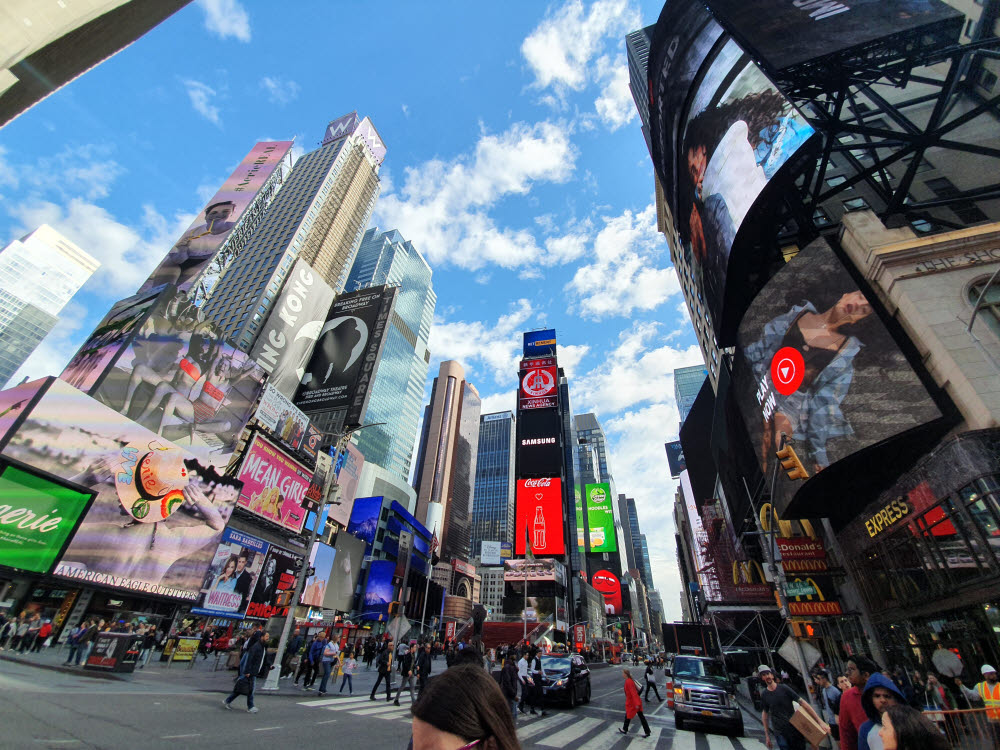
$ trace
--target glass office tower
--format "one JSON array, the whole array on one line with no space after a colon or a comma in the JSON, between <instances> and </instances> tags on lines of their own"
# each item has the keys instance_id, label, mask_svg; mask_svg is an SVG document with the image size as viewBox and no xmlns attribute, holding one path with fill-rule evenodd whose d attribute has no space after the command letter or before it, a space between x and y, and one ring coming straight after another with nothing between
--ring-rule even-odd
<instances>
[{"instance_id":1,"label":"glass office tower","mask_svg":"<svg viewBox=\"0 0 1000 750\"><path fill-rule=\"evenodd\" d=\"M514 454L515 446L515 419L511 411L481 415L480 421L471 533L471 556L480 555L481 542L486 541L514 542L515 496Z\"/></svg>"}]
</instances>

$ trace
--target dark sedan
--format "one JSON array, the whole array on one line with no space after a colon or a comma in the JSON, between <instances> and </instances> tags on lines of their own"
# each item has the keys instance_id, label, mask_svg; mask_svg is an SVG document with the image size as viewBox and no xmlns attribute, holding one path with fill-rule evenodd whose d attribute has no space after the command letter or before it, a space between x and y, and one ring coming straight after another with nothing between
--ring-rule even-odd
<instances>
[{"instance_id":1,"label":"dark sedan","mask_svg":"<svg viewBox=\"0 0 1000 750\"><path fill-rule=\"evenodd\" d=\"M551 703L556 702L568 704L571 708L580 703L590 702L591 692L590 670L584 659L576 654L552 654L541 656L541 663L543 674L543 694L546 701Z\"/></svg>"}]
</instances>

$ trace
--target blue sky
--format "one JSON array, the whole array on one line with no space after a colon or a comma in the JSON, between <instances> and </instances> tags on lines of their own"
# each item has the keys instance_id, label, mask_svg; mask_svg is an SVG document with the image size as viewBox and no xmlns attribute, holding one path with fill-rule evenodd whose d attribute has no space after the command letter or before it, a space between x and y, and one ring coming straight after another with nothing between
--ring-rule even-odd
<instances>
[{"instance_id":1,"label":"blue sky","mask_svg":"<svg viewBox=\"0 0 1000 750\"><path fill-rule=\"evenodd\" d=\"M0 236L6 243L47 221L101 261L103 266L64 311L59 326L17 375L57 374L113 301L132 293L256 140L295 138L297 150L316 147L328 121L353 110L371 117L388 147L374 223L383 229L399 229L431 262L438 302L431 339L431 378L442 359L458 359L484 398L484 410L513 409L520 331L542 326L555 326L575 412L595 411L609 436L612 472L619 490L635 497L651 552L653 574L669 615L680 618L671 511L675 485L667 471L663 443L678 435L671 370L701 361L664 240L655 230L652 169L627 85L624 34L655 21L662 3L615 0L558 3L272 3L231 0L200 0L182 10L128 48L45 100L0 131Z\"/></svg>"}]
</instances>

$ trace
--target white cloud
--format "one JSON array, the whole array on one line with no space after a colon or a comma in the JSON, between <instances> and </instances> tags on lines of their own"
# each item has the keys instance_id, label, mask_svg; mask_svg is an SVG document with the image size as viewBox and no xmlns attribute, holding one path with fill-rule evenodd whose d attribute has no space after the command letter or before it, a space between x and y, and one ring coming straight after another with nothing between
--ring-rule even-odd
<instances>
[{"instance_id":1,"label":"white cloud","mask_svg":"<svg viewBox=\"0 0 1000 750\"><path fill-rule=\"evenodd\" d=\"M279 77L265 76L260 79L259 84L262 89L267 93L269 101L276 104L285 105L296 99L300 92L300 85L293 80L283 79Z\"/></svg>"},{"instance_id":2,"label":"white cloud","mask_svg":"<svg viewBox=\"0 0 1000 750\"><path fill-rule=\"evenodd\" d=\"M409 118L409 107L407 104L403 103L402 105L401 103L401 109L405 117Z\"/></svg>"},{"instance_id":3,"label":"white cloud","mask_svg":"<svg viewBox=\"0 0 1000 750\"><path fill-rule=\"evenodd\" d=\"M655 207L651 205L638 214L626 209L620 216L603 217L604 227L598 232L593 244L592 262L579 267L565 288L574 299L576 308L585 317L597 320L614 315L629 316L635 310L653 310L681 290L673 266L657 267L663 257L668 255L664 240L656 230Z\"/></svg>"},{"instance_id":4,"label":"white cloud","mask_svg":"<svg viewBox=\"0 0 1000 750\"><path fill-rule=\"evenodd\" d=\"M612 63L612 57L604 55L598 61L597 76L602 86L601 95L595 100L595 108L600 119L613 132L637 117L637 112L629 86L629 76L626 58L622 55L617 55Z\"/></svg>"},{"instance_id":5,"label":"white cloud","mask_svg":"<svg viewBox=\"0 0 1000 750\"><path fill-rule=\"evenodd\" d=\"M249 15L246 10L238 0L199 0L198 4L205 13L205 28L224 39L231 37L243 42L251 42L251 32Z\"/></svg>"},{"instance_id":6,"label":"white cloud","mask_svg":"<svg viewBox=\"0 0 1000 750\"><path fill-rule=\"evenodd\" d=\"M530 230L499 227L488 211L503 198L527 195L536 183L549 182L562 183L569 179L574 169L577 154L569 140L569 131L565 124L543 122L532 125L517 122L502 134L482 133L471 154L458 156L450 161L435 159L405 170L405 180L398 192L384 192L376 207L379 224L396 228L421 251L432 265L450 263L471 271L493 264L512 269L527 265L553 265L579 256L581 251L571 242L549 237L541 247Z\"/></svg>"},{"instance_id":7,"label":"white cloud","mask_svg":"<svg viewBox=\"0 0 1000 750\"><path fill-rule=\"evenodd\" d=\"M20 193L50 192L62 198L79 195L91 200L107 197L111 184L126 171L112 157L114 148L105 144L85 144L69 146L51 156L40 157L34 164L13 164L6 161L7 150L0 146L0 187L14 188Z\"/></svg>"},{"instance_id":8,"label":"white cloud","mask_svg":"<svg viewBox=\"0 0 1000 750\"><path fill-rule=\"evenodd\" d=\"M507 411L515 411L516 407L515 388L510 389L486 396L482 397L481 414L486 414Z\"/></svg>"},{"instance_id":9,"label":"white cloud","mask_svg":"<svg viewBox=\"0 0 1000 750\"><path fill-rule=\"evenodd\" d=\"M193 108L205 118L217 126L221 126L220 110L213 101L217 94L216 90L204 83L191 79L184 79L183 83Z\"/></svg>"},{"instance_id":10,"label":"white cloud","mask_svg":"<svg viewBox=\"0 0 1000 750\"><path fill-rule=\"evenodd\" d=\"M10 379L9 386L17 385L25 376L30 380L46 376L59 374L79 347L83 340L90 332L90 326L83 325L90 311L76 302L71 301L61 311L57 324L36 349L25 361Z\"/></svg>"}]
</instances>

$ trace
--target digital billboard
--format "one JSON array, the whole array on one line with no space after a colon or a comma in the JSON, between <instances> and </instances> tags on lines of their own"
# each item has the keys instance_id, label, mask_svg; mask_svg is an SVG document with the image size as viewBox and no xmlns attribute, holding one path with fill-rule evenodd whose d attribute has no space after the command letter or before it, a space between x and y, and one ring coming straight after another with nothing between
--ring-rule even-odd
<instances>
[{"instance_id":1,"label":"digital billboard","mask_svg":"<svg viewBox=\"0 0 1000 750\"><path fill-rule=\"evenodd\" d=\"M543 329L545 330L532 331L523 333L523 356L527 358L534 357L554 357L556 354L556 331L553 329Z\"/></svg>"},{"instance_id":2,"label":"digital billboard","mask_svg":"<svg viewBox=\"0 0 1000 750\"><path fill-rule=\"evenodd\" d=\"M348 533L362 539L367 545L367 553L370 553L378 528L384 497L380 496L357 498L354 503L347 528Z\"/></svg>"},{"instance_id":3,"label":"digital billboard","mask_svg":"<svg viewBox=\"0 0 1000 750\"><path fill-rule=\"evenodd\" d=\"M624 609L622 597L621 584L617 576L607 570L601 570L594 573L591 578L591 585L604 596L606 614L623 614Z\"/></svg>"},{"instance_id":4,"label":"digital billboard","mask_svg":"<svg viewBox=\"0 0 1000 750\"><path fill-rule=\"evenodd\" d=\"M258 142L244 158L140 288L141 293L166 284L172 284L184 292L188 291L242 219L247 208L290 150L294 142L288 141Z\"/></svg>"},{"instance_id":5,"label":"digital billboard","mask_svg":"<svg viewBox=\"0 0 1000 750\"><path fill-rule=\"evenodd\" d=\"M558 410L552 409L533 409L519 413L516 425L517 464L519 476L551 476L560 474L563 461L563 452L560 438L562 426Z\"/></svg>"},{"instance_id":6,"label":"digital billboard","mask_svg":"<svg viewBox=\"0 0 1000 750\"><path fill-rule=\"evenodd\" d=\"M526 579L530 583L538 581L546 581L566 585L566 568L562 563L552 558L531 560L517 559L504 561L504 581L522 581Z\"/></svg>"},{"instance_id":7,"label":"digital billboard","mask_svg":"<svg viewBox=\"0 0 1000 750\"><path fill-rule=\"evenodd\" d=\"M517 480L516 499L515 554L524 556L526 542L529 538L535 556L564 555L565 551L561 478L530 478Z\"/></svg>"},{"instance_id":8,"label":"digital billboard","mask_svg":"<svg viewBox=\"0 0 1000 750\"><path fill-rule=\"evenodd\" d=\"M306 578L304 588L299 603L303 605L322 607L327 596L327 591L330 585L336 553L334 548L320 542L315 542L309 560L309 565L314 569L314 573Z\"/></svg>"},{"instance_id":9,"label":"digital billboard","mask_svg":"<svg viewBox=\"0 0 1000 750\"><path fill-rule=\"evenodd\" d=\"M254 420L265 427L277 438L293 449L299 449L305 440L310 423L310 419L269 382L265 387L261 399L254 416Z\"/></svg>"},{"instance_id":10,"label":"digital billboard","mask_svg":"<svg viewBox=\"0 0 1000 750\"><path fill-rule=\"evenodd\" d=\"M171 287L164 290L128 346L92 393L97 400L209 462L224 468L260 394L264 372L247 355L225 342L222 331L184 294Z\"/></svg>"},{"instance_id":11,"label":"digital billboard","mask_svg":"<svg viewBox=\"0 0 1000 750\"><path fill-rule=\"evenodd\" d=\"M330 518L341 526L345 526L349 523L356 495L361 473L365 460L363 455L353 443L348 443L346 449L342 452L336 468L337 474L337 481L340 488L336 502L330 505Z\"/></svg>"},{"instance_id":12,"label":"digital billboard","mask_svg":"<svg viewBox=\"0 0 1000 750\"><path fill-rule=\"evenodd\" d=\"M54 377L3 451L3 455L46 474L66 480L97 495L52 574L57 576L102 586L193 601L200 596L204 573L211 561L240 492L242 483L199 461L195 457Z\"/></svg>"},{"instance_id":13,"label":"digital billboard","mask_svg":"<svg viewBox=\"0 0 1000 750\"><path fill-rule=\"evenodd\" d=\"M680 440L665 443L665 447L670 471L672 478L679 478L680 474L687 468L682 445Z\"/></svg>"},{"instance_id":14,"label":"digital billboard","mask_svg":"<svg viewBox=\"0 0 1000 750\"><path fill-rule=\"evenodd\" d=\"M617 552L617 537L614 523L613 500L610 485L607 483L585 484L584 490L586 499L588 538L588 548L590 552Z\"/></svg>"},{"instance_id":15,"label":"digital billboard","mask_svg":"<svg viewBox=\"0 0 1000 750\"><path fill-rule=\"evenodd\" d=\"M33 381L18 385L0 392L0 445L2 445L8 434L21 417L30 411L33 402L38 393L49 382L44 377Z\"/></svg>"},{"instance_id":16,"label":"digital billboard","mask_svg":"<svg viewBox=\"0 0 1000 750\"><path fill-rule=\"evenodd\" d=\"M267 619L273 617L284 617L287 613L295 587L297 572L304 563L304 559L302 555L283 549L272 544L269 548L246 611L246 618Z\"/></svg>"},{"instance_id":17,"label":"digital billboard","mask_svg":"<svg viewBox=\"0 0 1000 750\"><path fill-rule=\"evenodd\" d=\"M527 410L557 407L558 401L558 373L555 360L551 358L522 361L522 366L519 372L519 410Z\"/></svg>"},{"instance_id":18,"label":"digital billboard","mask_svg":"<svg viewBox=\"0 0 1000 750\"><path fill-rule=\"evenodd\" d=\"M849 456L941 417L941 412L875 312L872 305L824 240L818 239L805 248L772 278L745 314L740 326L733 372L733 388L764 475L775 465L776 453L788 439L811 479L805 483L787 478L785 471L779 471L773 502L783 517L791 494L826 475L820 473ZM829 512L793 517L830 516Z\"/></svg>"},{"instance_id":19,"label":"digital billboard","mask_svg":"<svg viewBox=\"0 0 1000 750\"><path fill-rule=\"evenodd\" d=\"M251 351L251 356L269 375L268 383L289 399L293 398L304 375L315 345L323 328L335 296L333 289L302 259L297 259L287 276L282 290L265 322Z\"/></svg>"},{"instance_id":20,"label":"digital billboard","mask_svg":"<svg viewBox=\"0 0 1000 750\"><path fill-rule=\"evenodd\" d=\"M388 619L389 605L393 600L395 590L393 579L396 566L396 562L381 560L374 560L369 565L367 580L363 601L362 612L362 619L384 621Z\"/></svg>"},{"instance_id":21,"label":"digital billboard","mask_svg":"<svg viewBox=\"0 0 1000 750\"><path fill-rule=\"evenodd\" d=\"M203 581L202 594L192 612L211 616L241 618L244 614L264 564L264 560L270 545L257 537L238 530L227 527L224 531L220 542Z\"/></svg>"},{"instance_id":22,"label":"digital billboard","mask_svg":"<svg viewBox=\"0 0 1000 750\"><path fill-rule=\"evenodd\" d=\"M335 557L331 581L327 588L323 604L325 608L348 613L354 609L355 592L365 556L366 542L342 530L337 535L335 546Z\"/></svg>"},{"instance_id":23,"label":"digital billboard","mask_svg":"<svg viewBox=\"0 0 1000 750\"><path fill-rule=\"evenodd\" d=\"M725 338L724 303L733 304L726 296L729 270L738 255L752 253L753 242L737 243L742 227L761 210L770 210L771 202L757 201L771 180L813 136L814 130L733 39L724 39L722 29L698 0L673 0L665 5L657 25L649 68L651 90L650 129L654 165L666 195L670 213L713 320L716 334ZM733 283L739 285L742 301L745 278L739 277Z\"/></svg>"},{"instance_id":24,"label":"digital billboard","mask_svg":"<svg viewBox=\"0 0 1000 750\"><path fill-rule=\"evenodd\" d=\"M358 425L367 402L371 382L377 369L384 341L385 330L391 315L398 287L379 286L340 295L333 304L321 329L294 401L306 413L346 408L345 425Z\"/></svg>"},{"instance_id":25,"label":"digital billboard","mask_svg":"<svg viewBox=\"0 0 1000 750\"><path fill-rule=\"evenodd\" d=\"M253 513L297 533L301 532L306 513L303 503L312 478L312 471L280 450L258 433L246 451L237 477L244 485L237 504Z\"/></svg>"},{"instance_id":26,"label":"digital billboard","mask_svg":"<svg viewBox=\"0 0 1000 750\"><path fill-rule=\"evenodd\" d=\"M497 541L485 541L481 541L480 554L480 564L486 566L498 566L502 563L501 552L501 542Z\"/></svg>"},{"instance_id":27,"label":"digital billboard","mask_svg":"<svg viewBox=\"0 0 1000 750\"><path fill-rule=\"evenodd\" d=\"M89 509L95 493L89 490L55 482L16 466L8 464L0 467L0 565L40 574L49 574L71 539L80 521Z\"/></svg>"}]
</instances>

